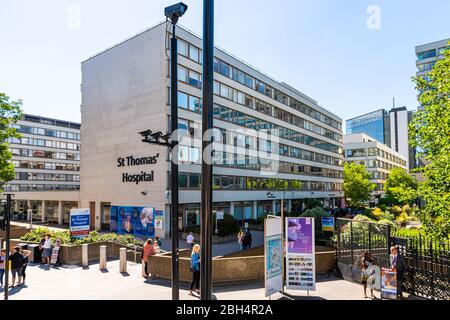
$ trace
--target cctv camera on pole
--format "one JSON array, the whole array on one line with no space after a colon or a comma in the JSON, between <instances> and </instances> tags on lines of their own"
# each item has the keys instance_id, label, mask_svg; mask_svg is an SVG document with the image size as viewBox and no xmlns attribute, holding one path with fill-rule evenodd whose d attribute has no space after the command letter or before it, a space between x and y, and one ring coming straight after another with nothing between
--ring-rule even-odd
<instances>
[{"instance_id":1,"label":"cctv camera on pole","mask_svg":"<svg viewBox=\"0 0 450 320\"><path fill-rule=\"evenodd\" d=\"M165 8L165 15L172 25L171 52L171 129L172 145L175 146L178 144L178 138L174 134L178 127L178 78L177 67L178 69L177 54L178 56L176 33L176 25L179 18L185 14L188 8L186 4L180 2L180 3ZM178 200L179 194L178 189L178 155L176 152L172 152L171 173L171 224L172 246L172 300L179 300L179 248L178 225ZM158 136L161 138L162 134Z\"/></svg>"}]
</instances>

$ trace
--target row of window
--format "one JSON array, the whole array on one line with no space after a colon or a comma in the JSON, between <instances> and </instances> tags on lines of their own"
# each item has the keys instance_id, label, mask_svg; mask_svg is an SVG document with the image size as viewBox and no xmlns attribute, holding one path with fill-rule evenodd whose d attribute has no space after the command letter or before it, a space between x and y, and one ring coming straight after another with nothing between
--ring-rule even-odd
<instances>
[{"instance_id":1,"label":"row of window","mask_svg":"<svg viewBox=\"0 0 450 320\"><path fill-rule=\"evenodd\" d=\"M5 185L5 191L8 192L19 192L40 191L73 191L80 190L80 186L78 185L63 185L43 184L9 184Z\"/></svg>"},{"instance_id":2,"label":"row of window","mask_svg":"<svg viewBox=\"0 0 450 320\"><path fill-rule=\"evenodd\" d=\"M339 166L343 166L343 160L338 158L286 145L282 144L278 144L278 150L272 150L273 148L268 148L270 141L263 141L260 139L260 147L269 150L264 150L284 156L332 165ZM221 128L214 128L213 136L215 142L225 145L230 145L249 149L258 150L258 141L256 137L249 136ZM201 131L202 129L200 123L191 120L179 119L178 128L181 135L193 138L201 138ZM272 144L275 149L276 144Z\"/></svg>"},{"instance_id":3,"label":"row of window","mask_svg":"<svg viewBox=\"0 0 450 320\"><path fill-rule=\"evenodd\" d=\"M81 180L80 179L79 175L51 173L42 173L22 172L16 172L15 175L15 180L28 180L49 181L73 181L78 182Z\"/></svg>"},{"instance_id":4,"label":"row of window","mask_svg":"<svg viewBox=\"0 0 450 320\"><path fill-rule=\"evenodd\" d=\"M79 171L80 169L80 165L78 164L59 163L43 162L39 162L22 160L18 161L19 160L13 160L12 162L15 167L18 168L34 169L47 170L71 171Z\"/></svg>"},{"instance_id":5,"label":"row of window","mask_svg":"<svg viewBox=\"0 0 450 320\"><path fill-rule=\"evenodd\" d=\"M346 157L350 158L355 157L359 157L376 156L381 157L387 160L394 162L403 166L406 166L407 162L404 160L392 154L381 149L374 147L370 147L372 148L349 149L346 150Z\"/></svg>"},{"instance_id":6,"label":"row of window","mask_svg":"<svg viewBox=\"0 0 450 320\"><path fill-rule=\"evenodd\" d=\"M21 138L12 138L8 139L9 143L28 145L43 147L52 148L64 149L73 150L80 150L80 144L75 143L71 143L60 141L47 140L41 139L23 137Z\"/></svg>"},{"instance_id":7,"label":"row of window","mask_svg":"<svg viewBox=\"0 0 450 320\"><path fill-rule=\"evenodd\" d=\"M419 64L418 67L419 72L430 71L431 71L434 66L436 63L436 61L434 61L427 63Z\"/></svg>"},{"instance_id":8,"label":"row of window","mask_svg":"<svg viewBox=\"0 0 450 320\"><path fill-rule=\"evenodd\" d=\"M35 127L19 124L12 124L11 126L17 130L17 132L21 133L39 135L68 139L73 140L80 140L80 133L76 133L58 130L50 129Z\"/></svg>"},{"instance_id":9,"label":"row of window","mask_svg":"<svg viewBox=\"0 0 450 320\"><path fill-rule=\"evenodd\" d=\"M236 111L226 107L215 104L214 107L214 117L221 120L259 131L260 130L267 130L267 132L278 132L279 137L313 147L339 154L342 154L342 148L338 146L313 137L279 126L267 121Z\"/></svg>"},{"instance_id":10,"label":"row of window","mask_svg":"<svg viewBox=\"0 0 450 320\"><path fill-rule=\"evenodd\" d=\"M284 110L266 103L226 85L216 81L214 81L214 94L257 111L263 110L262 112L275 118L294 125L336 141L342 142L342 135L339 134L324 128L304 119Z\"/></svg>"},{"instance_id":11,"label":"row of window","mask_svg":"<svg viewBox=\"0 0 450 320\"><path fill-rule=\"evenodd\" d=\"M215 152L212 161L215 166L219 166L240 169L253 170L271 172L275 172L291 174L317 176L341 179L343 178L343 172L341 171L312 166L297 164L245 155L227 153L225 152ZM197 164L201 164L201 151L199 148L184 146L179 146L179 161L182 163Z\"/></svg>"},{"instance_id":12,"label":"row of window","mask_svg":"<svg viewBox=\"0 0 450 320\"><path fill-rule=\"evenodd\" d=\"M341 129L341 123L317 111L303 103L296 100L280 91L275 89L261 81L217 58L214 58L214 71L241 84L282 103L293 108L298 111L303 113L337 129Z\"/></svg>"},{"instance_id":13,"label":"row of window","mask_svg":"<svg viewBox=\"0 0 450 320\"><path fill-rule=\"evenodd\" d=\"M387 170L391 170L394 168L400 167L380 160L369 160L367 161L363 160L359 160L357 161L347 161L350 163L357 163L357 164L365 166L367 168L377 168Z\"/></svg>"},{"instance_id":14,"label":"row of window","mask_svg":"<svg viewBox=\"0 0 450 320\"><path fill-rule=\"evenodd\" d=\"M199 64L202 64L202 50L199 48L181 39L178 39L177 44L178 54L179 54Z\"/></svg>"},{"instance_id":15,"label":"row of window","mask_svg":"<svg viewBox=\"0 0 450 320\"><path fill-rule=\"evenodd\" d=\"M436 57L439 56L444 55L445 51L450 49L450 46L446 47L444 47L437 49L439 50L433 49L427 51L421 52L417 54L417 60L423 60Z\"/></svg>"},{"instance_id":16,"label":"row of window","mask_svg":"<svg viewBox=\"0 0 450 320\"><path fill-rule=\"evenodd\" d=\"M253 177L231 176L219 176L215 175L213 178L213 190L229 190L265 191L331 191L342 191L343 186L342 183L305 181L295 180L288 180L273 178ZM192 173L179 173L179 187L182 189L190 189L197 190L201 188L201 175Z\"/></svg>"},{"instance_id":17,"label":"row of window","mask_svg":"<svg viewBox=\"0 0 450 320\"><path fill-rule=\"evenodd\" d=\"M11 152L12 152L13 156L30 157L39 158L58 159L67 160L79 161L80 159L80 154L69 153L61 152L46 151L40 150L26 149L14 148L10 148Z\"/></svg>"}]
</instances>

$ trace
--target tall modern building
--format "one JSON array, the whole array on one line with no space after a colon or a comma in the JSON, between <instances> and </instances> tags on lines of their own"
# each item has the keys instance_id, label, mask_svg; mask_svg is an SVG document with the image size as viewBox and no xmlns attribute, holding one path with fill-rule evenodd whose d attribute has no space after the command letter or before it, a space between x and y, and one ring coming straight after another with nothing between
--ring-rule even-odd
<instances>
[{"instance_id":1,"label":"tall modern building","mask_svg":"<svg viewBox=\"0 0 450 320\"><path fill-rule=\"evenodd\" d=\"M353 134L344 136L345 162L354 163L364 165L371 176L371 182L377 185L373 193L373 202L377 202L384 194L384 185L392 169L398 167L406 170L408 169L406 157L374 139L366 134Z\"/></svg>"},{"instance_id":2,"label":"tall modern building","mask_svg":"<svg viewBox=\"0 0 450 320\"><path fill-rule=\"evenodd\" d=\"M33 221L51 222L68 225L70 209L78 206L80 183L80 124L66 121L25 114L23 119L12 125L21 134L21 138L11 138L9 142L12 155L12 162L15 168L16 178L4 186L4 191L13 194L13 212L24 215L28 215L28 209L32 209Z\"/></svg>"},{"instance_id":3,"label":"tall modern building","mask_svg":"<svg viewBox=\"0 0 450 320\"><path fill-rule=\"evenodd\" d=\"M362 133L367 135L380 142L385 144L393 150L400 153L408 159L408 166L410 170L416 167L416 152L414 148L410 147L409 142L409 124L413 116L413 111L408 111L406 107L401 107L399 108L394 108L389 111L382 109L363 115L354 118L346 121L346 130L347 135Z\"/></svg>"},{"instance_id":4,"label":"tall modern building","mask_svg":"<svg viewBox=\"0 0 450 320\"><path fill-rule=\"evenodd\" d=\"M450 42L450 38L443 40L434 42L418 46L415 49L417 60L416 59L417 72L417 76L425 76L431 70L438 60L442 59L446 49L450 49L449 42Z\"/></svg>"},{"instance_id":5,"label":"tall modern building","mask_svg":"<svg viewBox=\"0 0 450 320\"><path fill-rule=\"evenodd\" d=\"M216 48L214 64L214 176L213 209L232 215L240 222L280 212L281 199L288 211L300 211L305 199L320 199L325 206L338 207L343 197L343 149L342 120L331 112L319 106L317 102L295 89L268 76L220 49ZM96 228L110 228L112 208L120 206L147 206L164 213L164 230L158 230L159 235L167 235L170 227L170 160L167 148L142 143L142 138L138 133L145 130L169 132L170 114L170 75L166 24L162 23L82 62L82 100L81 201L82 207L89 207ZM178 30L179 77L178 92L179 119L178 128L182 137L179 148L180 228L198 225L200 220L202 88L202 39L180 26Z\"/></svg>"}]
</instances>

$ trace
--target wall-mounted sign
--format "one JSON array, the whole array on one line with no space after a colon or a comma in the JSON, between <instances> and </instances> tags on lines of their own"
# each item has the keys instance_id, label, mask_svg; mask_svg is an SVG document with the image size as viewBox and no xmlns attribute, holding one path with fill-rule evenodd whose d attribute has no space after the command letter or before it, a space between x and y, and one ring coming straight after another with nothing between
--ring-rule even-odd
<instances>
[{"instance_id":1,"label":"wall-mounted sign","mask_svg":"<svg viewBox=\"0 0 450 320\"><path fill-rule=\"evenodd\" d=\"M316 287L315 264L315 239L314 218L286 218L286 274L287 272L286 281L287 289L300 290L315 291Z\"/></svg>"},{"instance_id":2,"label":"wall-mounted sign","mask_svg":"<svg viewBox=\"0 0 450 320\"><path fill-rule=\"evenodd\" d=\"M164 229L165 213L164 211L160 211L156 210L155 213L155 229L162 230Z\"/></svg>"},{"instance_id":3,"label":"wall-mounted sign","mask_svg":"<svg viewBox=\"0 0 450 320\"><path fill-rule=\"evenodd\" d=\"M334 232L334 226L335 222L333 217L322 217L322 231L327 232Z\"/></svg>"},{"instance_id":4,"label":"wall-mounted sign","mask_svg":"<svg viewBox=\"0 0 450 320\"><path fill-rule=\"evenodd\" d=\"M70 233L72 237L83 237L89 234L90 226L90 210L89 208L87 209L71 209L70 212Z\"/></svg>"},{"instance_id":5,"label":"wall-mounted sign","mask_svg":"<svg viewBox=\"0 0 450 320\"><path fill-rule=\"evenodd\" d=\"M117 167L119 168L132 167L145 166L157 164L158 160L160 154L159 153L154 156L137 157L131 156L121 157L117 158ZM134 183L137 185L142 182L154 182L154 172L153 170L149 172L143 171L139 173L122 173L122 183Z\"/></svg>"},{"instance_id":6,"label":"wall-mounted sign","mask_svg":"<svg viewBox=\"0 0 450 320\"><path fill-rule=\"evenodd\" d=\"M130 234L143 237L154 237L155 233L155 209L150 207L115 206L111 206L111 218L110 229L112 232L116 232L120 234Z\"/></svg>"}]
</instances>

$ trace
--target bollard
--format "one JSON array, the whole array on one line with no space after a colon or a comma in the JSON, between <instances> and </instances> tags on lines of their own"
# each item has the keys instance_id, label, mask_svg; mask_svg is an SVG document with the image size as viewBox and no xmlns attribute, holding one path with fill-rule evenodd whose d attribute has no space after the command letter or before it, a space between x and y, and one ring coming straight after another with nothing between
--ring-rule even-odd
<instances>
[{"instance_id":1,"label":"bollard","mask_svg":"<svg viewBox=\"0 0 450 320\"><path fill-rule=\"evenodd\" d=\"M88 244L82 244L82 266L83 268L87 268L89 264L88 259Z\"/></svg>"},{"instance_id":2,"label":"bollard","mask_svg":"<svg viewBox=\"0 0 450 320\"><path fill-rule=\"evenodd\" d=\"M119 272L122 273L127 273L127 248L120 248L120 261Z\"/></svg>"},{"instance_id":3,"label":"bollard","mask_svg":"<svg viewBox=\"0 0 450 320\"><path fill-rule=\"evenodd\" d=\"M100 246L100 264L99 266L100 270L106 270L107 268L107 256L106 251L107 247L104 245L102 246Z\"/></svg>"}]
</instances>

